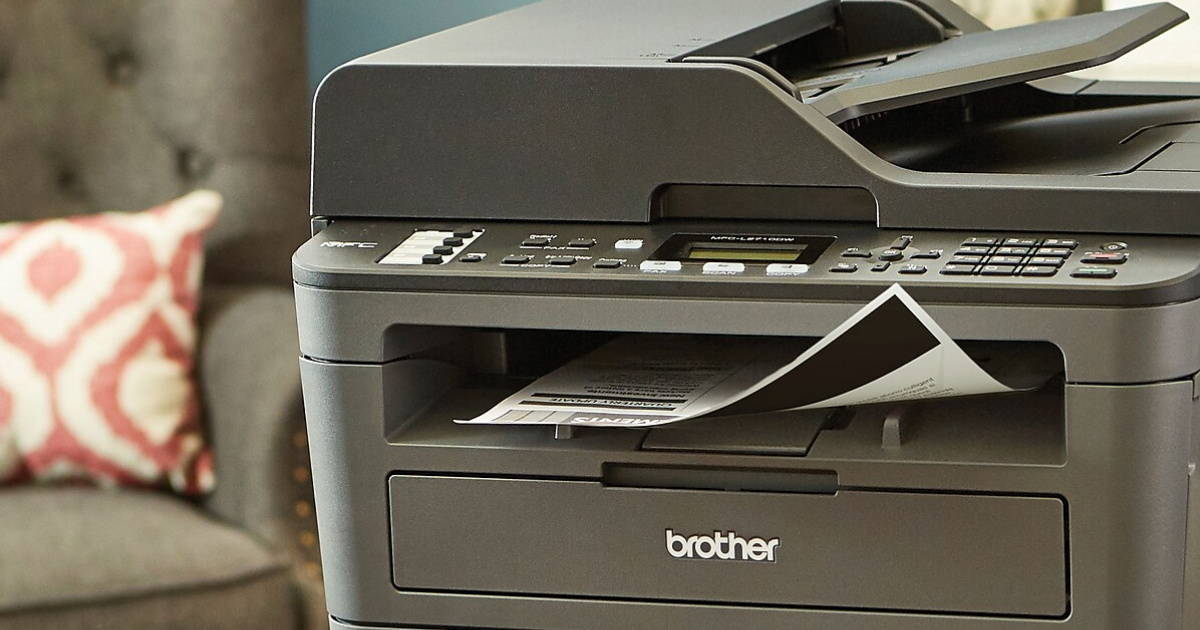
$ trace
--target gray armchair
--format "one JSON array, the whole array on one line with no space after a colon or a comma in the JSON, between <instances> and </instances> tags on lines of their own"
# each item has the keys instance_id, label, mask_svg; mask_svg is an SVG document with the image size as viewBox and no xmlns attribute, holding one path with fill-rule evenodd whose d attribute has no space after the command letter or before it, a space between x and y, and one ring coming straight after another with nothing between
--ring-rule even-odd
<instances>
[{"instance_id":1,"label":"gray armchair","mask_svg":"<svg viewBox=\"0 0 1200 630\"><path fill-rule=\"evenodd\" d=\"M0 221L149 207L197 187L223 192L227 208L209 238L198 371L216 461L217 491L198 504L163 493L35 486L0 488L0 629L174 628L326 628L298 376L294 310L290 289L289 253L306 237L307 173L307 113L301 0L0 0Z\"/></svg>"}]
</instances>

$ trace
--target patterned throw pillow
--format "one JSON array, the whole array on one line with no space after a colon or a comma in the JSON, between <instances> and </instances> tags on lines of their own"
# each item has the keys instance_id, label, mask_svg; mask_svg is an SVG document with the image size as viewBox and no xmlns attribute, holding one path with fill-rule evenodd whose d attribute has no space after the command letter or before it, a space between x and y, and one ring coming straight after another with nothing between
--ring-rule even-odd
<instances>
[{"instance_id":1,"label":"patterned throw pillow","mask_svg":"<svg viewBox=\"0 0 1200 630\"><path fill-rule=\"evenodd\" d=\"M25 223L0 223L0 484L23 481L90 480L104 486L166 487L193 496L210 490L213 484L211 457L199 425L199 405L192 375L198 296L203 259L202 237L221 211L222 199L216 192L198 191L141 213L108 213Z\"/></svg>"}]
</instances>

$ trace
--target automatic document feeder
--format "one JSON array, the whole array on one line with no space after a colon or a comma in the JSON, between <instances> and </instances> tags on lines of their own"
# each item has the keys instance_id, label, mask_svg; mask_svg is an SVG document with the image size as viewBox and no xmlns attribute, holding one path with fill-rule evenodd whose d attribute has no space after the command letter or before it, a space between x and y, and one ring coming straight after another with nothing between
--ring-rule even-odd
<instances>
[{"instance_id":1,"label":"automatic document feeder","mask_svg":"<svg viewBox=\"0 0 1200 630\"><path fill-rule=\"evenodd\" d=\"M1167 3L992 32L946 0L548 0L364 57L332 72L317 92L314 117L312 237L293 257L305 398L331 628L588 629L626 628L888 630L1179 630L1200 628L1200 496L1192 481L1200 440L1195 424L1200 366L1200 84L1100 83L1063 74L1113 59L1187 18ZM621 338L636 356L679 334L715 351L752 342L815 342L897 284L981 367L1009 355L1046 378L1032 391L693 420L650 429L462 424L554 370ZM887 341L851 355L830 372L897 361Z\"/></svg>"}]
</instances>

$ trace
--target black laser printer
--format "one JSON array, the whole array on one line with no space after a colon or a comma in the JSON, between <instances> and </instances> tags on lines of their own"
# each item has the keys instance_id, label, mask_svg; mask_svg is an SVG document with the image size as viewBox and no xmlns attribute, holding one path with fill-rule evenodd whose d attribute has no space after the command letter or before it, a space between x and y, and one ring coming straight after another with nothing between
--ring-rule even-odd
<instances>
[{"instance_id":1,"label":"black laser printer","mask_svg":"<svg viewBox=\"0 0 1200 630\"><path fill-rule=\"evenodd\" d=\"M330 73L314 100L312 237L293 257L307 417L331 628L945 630L1175 630L1200 628L1200 495L1194 480L1200 363L1200 84L1090 82L1063 73L1110 61L1186 18L1168 3L991 31L946 0L547 0L367 56ZM971 353L1018 351L1052 378L1037 391L779 414L742 422L706 420L655 429L456 425L615 335L693 334L715 347L751 337L819 338L896 282ZM672 553L671 534L755 549L754 558L688 558ZM851 358L865 364L887 358L885 345Z\"/></svg>"}]
</instances>

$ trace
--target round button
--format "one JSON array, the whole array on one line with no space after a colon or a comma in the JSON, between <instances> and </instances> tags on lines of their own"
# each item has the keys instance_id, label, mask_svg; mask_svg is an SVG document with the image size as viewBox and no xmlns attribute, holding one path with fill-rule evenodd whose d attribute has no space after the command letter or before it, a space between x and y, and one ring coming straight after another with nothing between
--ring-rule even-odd
<instances>
[{"instance_id":1,"label":"round button","mask_svg":"<svg viewBox=\"0 0 1200 630\"><path fill-rule=\"evenodd\" d=\"M902 251L896 249L888 248L879 253L878 258L882 261L895 261L900 260L904 257Z\"/></svg>"},{"instance_id":2,"label":"round button","mask_svg":"<svg viewBox=\"0 0 1200 630\"><path fill-rule=\"evenodd\" d=\"M1126 242L1112 241L1114 242L1109 242L1102 245L1101 249L1108 251L1121 251L1126 250L1128 246Z\"/></svg>"}]
</instances>

